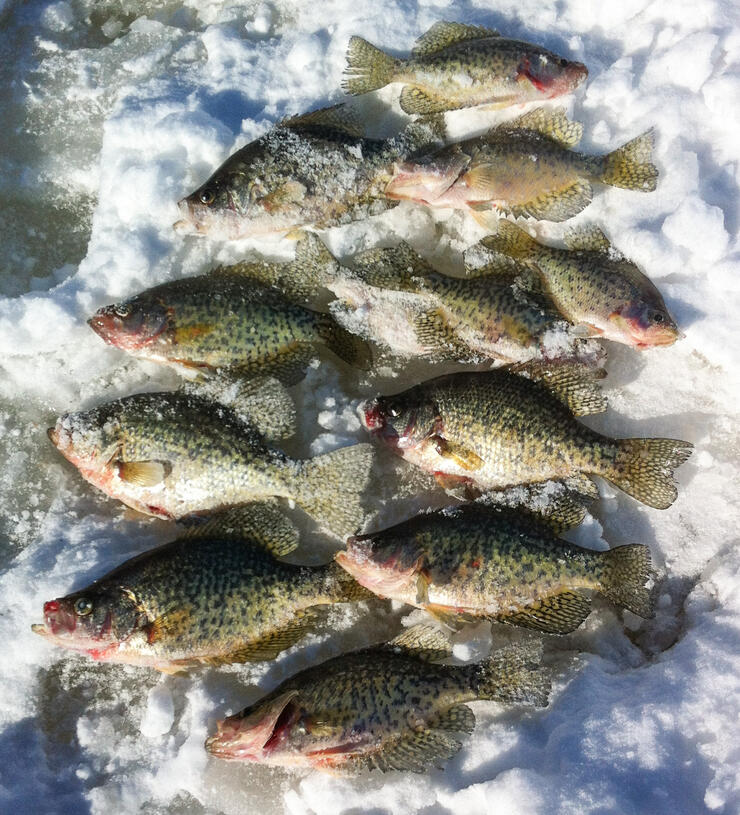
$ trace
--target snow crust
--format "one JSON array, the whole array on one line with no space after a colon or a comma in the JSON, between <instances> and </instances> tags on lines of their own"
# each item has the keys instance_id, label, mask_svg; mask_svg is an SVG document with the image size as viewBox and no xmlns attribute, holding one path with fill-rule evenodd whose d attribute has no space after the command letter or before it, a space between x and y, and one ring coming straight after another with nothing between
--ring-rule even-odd
<instances>
[{"instance_id":1,"label":"snow crust","mask_svg":"<svg viewBox=\"0 0 740 815\"><path fill-rule=\"evenodd\" d=\"M0 448L4 465L0 482L0 637L0 811L22 813L458 813L731 813L740 810L740 576L738 466L739 167L740 7L730 0L624 0L618 3L542 0L454 3L443 0L331 0L321 3L166 0L0 2L0 231ZM96 308L159 283L250 256L291 257L291 241L219 243L174 234L177 200L197 187L230 153L283 117L338 101L346 43L356 33L395 53L407 54L414 39L440 18L483 24L586 63L591 75L568 104L585 126L583 150L600 154L655 126L660 181L654 194L600 189L589 209L565 225L537 224L536 235L557 242L565 226L595 223L657 283L686 337L673 347L640 353L609 343L608 413L587 420L592 427L617 436L668 436L693 441L697 452L678 472L679 500L666 512L643 507L606 484L588 522L569 536L585 546L648 543L658 570L658 609L648 622L601 603L583 627L568 637L546 639L546 655L557 676L549 708L536 712L474 702L478 724L458 756L423 780L399 773L348 779L229 764L208 758L202 746L216 719L235 712L305 665L395 634L400 624L424 619L404 606L336 608L326 629L271 662L164 678L146 670L90 663L52 647L30 632L44 601L81 587L127 558L174 537L172 525L139 516L94 491L52 448L44 433L58 415L133 392L177 387L177 375L105 346L84 322ZM362 437L355 406L378 390L397 390L444 369L416 361L403 368L388 358L372 381L323 360L297 389L300 430L285 450L304 457ZM404 204L380 217L329 231L322 237L339 259L404 239L440 269L461 270L463 252L484 234L469 216ZM445 503L439 493L416 499L428 478L383 455L372 501L378 526L400 520L415 508ZM481 626L456 635L456 657L474 659L517 634ZM462 138L516 112L463 111L447 115L450 131ZM398 86L363 102L368 114L395 105ZM309 557L327 556L327 545L317 542Z\"/></svg>"}]
</instances>

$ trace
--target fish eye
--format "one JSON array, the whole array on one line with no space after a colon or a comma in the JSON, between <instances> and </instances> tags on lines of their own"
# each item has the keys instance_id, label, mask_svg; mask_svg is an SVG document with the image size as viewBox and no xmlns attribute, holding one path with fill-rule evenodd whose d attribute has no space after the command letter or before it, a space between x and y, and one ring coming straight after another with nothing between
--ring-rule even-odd
<instances>
[{"instance_id":1,"label":"fish eye","mask_svg":"<svg viewBox=\"0 0 740 815\"><path fill-rule=\"evenodd\" d=\"M388 414L391 418L398 418L401 414L401 409L399 405L393 403L388 406L387 410Z\"/></svg>"},{"instance_id":2,"label":"fish eye","mask_svg":"<svg viewBox=\"0 0 740 815\"><path fill-rule=\"evenodd\" d=\"M559 66L564 68L565 67L568 65L568 60L564 58L560 58L562 59L559 59Z\"/></svg>"},{"instance_id":3,"label":"fish eye","mask_svg":"<svg viewBox=\"0 0 740 815\"><path fill-rule=\"evenodd\" d=\"M113 307L114 313L118 316L124 318L130 315L132 308L130 304L126 303L118 304Z\"/></svg>"},{"instance_id":4,"label":"fish eye","mask_svg":"<svg viewBox=\"0 0 740 815\"><path fill-rule=\"evenodd\" d=\"M212 204L215 200L216 195L214 190L211 188L204 188L199 195L199 199L204 205L208 205Z\"/></svg>"},{"instance_id":5,"label":"fish eye","mask_svg":"<svg viewBox=\"0 0 740 815\"><path fill-rule=\"evenodd\" d=\"M664 319L664 318L662 314L658 312L655 312L652 317L653 322L657 324L663 323Z\"/></svg>"},{"instance_id":6,"label":"fish eye","mask_svg":"<svg viewBox=\"0 0 740 815\"><path fill-rule=\"evenodd\" d=\"M88 615L92 612L93 608L93 604L91 600L85 597L81 597L75 601L74 608L75 613L79 616L84 616Z\"/></svg>"}]
</instances>

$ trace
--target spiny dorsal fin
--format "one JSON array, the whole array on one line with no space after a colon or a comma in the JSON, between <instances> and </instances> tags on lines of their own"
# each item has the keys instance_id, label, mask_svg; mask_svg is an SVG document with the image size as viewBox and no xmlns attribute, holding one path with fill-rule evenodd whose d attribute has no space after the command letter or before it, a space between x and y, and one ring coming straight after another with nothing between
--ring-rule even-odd
<instances>
[{"instance_id":1,"label":"spiny dorsal fin","mask_svg":"<svg viewBox=\"0 0 740 815\"><path fill-rule=\"evenodd\" d=\"M336 105L312 111L285 119L279 123L278 127L296 130L314 130L340 133L348 137L358 139L364 137L363 129L357 113L350 107L341 103Z\"/></svg>"},{"instance_id":2,"label":"spiny dorsal fin","mask_svg":"<svg viewBox=\"0 0 740 815\"><path fill-rule=\"evenodd\" d=\"M586 510L581 502L568 492L563 492L550 500L547 505L538 512L544 522L554 533L559 534L580 524L586 515Z\"/></svg>"},{"instance_id":3,"label":"spiny dorsal fin","mask_svg":"<svg viewBox=\"0 0 740 815\"><path fill-rule=\"evenodd\" d=\"M407 629L383 646L386 649L394 651L404 651L424 661L437 661L448 658L452 655L452 648L444 632L436 628L422 624L418 624Z\"/></svg>"},{"instance_id":4,"label":"spiny dorsal fin","mask_svg":"<svg viewBox=\"0 0 740 815\"><path fill-rule=\"evenodd\" d=\"M563 108L552 108L540 107L529 112L490 131L490 135L497 137L507 132L526 131L532 131L540 134L565 148L573 147L581 140L583 129L582 123L569 120Z\"/></svg>"},{"instance_id":5,"label":"spiny dorsal fin","mask_svg":"<svg viewBox=\"0 0 740 815\"><path fill-rule=\"evenodd\" d=\"M572 250L578 250L612 254L613 250L607 237L601 229L595 225L588 225L579 227L572 227L565 231L563 240L568 248Z\"/></svg>"},{"instance_id":6,"label":"spiny dorsal fin","mask_svg":"<svg viewBox=\"0 0 740 815\"><path fill-rule=\"evenodd\" d=\"M438 21L426 32L416 40L412 49L412 57L417 58L429 55L460 42L501 36L498 31L481 26L464 24L456 22Z\"/></svg>"},{"instance_id":7,"label":"spiny dorsal fin","mask_svg":"<svg viewBox=\"0 0 740 815\"><path fill-rule=\"evenodd\" d=\"M438 717L432 724L435 730L472 733L475 726L475 716L472 710L466 704L456 704Z\"/></svg>"},{"instance_id":8,"label":"spiny dorsal fin","mask_svg":"<svg viewBox=\"0 0 740 815\"><path fill-rule=\"evenodd\" d=\"M576 363L564 363L556 365L536 360L515 364L510 367L511 372L539 382L570 409L575 416L589 415L604 412L607 408L607 400L596 380L604 378L607 372L602 368L595 368Z\"/></svg>"},{"instance_id":9,"label":"spiny dorsal fin","mask_svg":"<svg viewBox=\"0 0 740 815\"><path fill-rule=\"evenodd\" d=\"M524 230L509 221L502 219L498 223L497 233L485 237L480 241L480 245L497 252L502 253L512 258L526 258L535 253L540 244Z\"/></svg>"}]
</instances>

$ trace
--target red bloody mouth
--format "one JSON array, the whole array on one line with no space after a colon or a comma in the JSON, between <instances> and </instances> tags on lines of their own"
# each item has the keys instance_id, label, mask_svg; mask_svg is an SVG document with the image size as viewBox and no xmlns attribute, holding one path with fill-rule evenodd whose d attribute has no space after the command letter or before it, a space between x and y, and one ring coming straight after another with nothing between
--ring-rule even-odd
<instances>
[{"instance_id":1,"label":"red bloody mouth","mask_svg":"<svg viewBox=\"0 0 740 815\"><path fill-rule=\"evenodd\" d=\"M361 408L361 414L364 427L370 432L382 430L386 425L385 419L376 401L370 401L365 403Z\"/></svg>"},{"instance_id":2,"label":"red bloody mouth","mask_svg":"<svg viewBox=\"0 0 740 815\"><path fill-rule=\"evenodd\" d=\"M45 602L43 610L45 623L48 629L54 635L61 633L73 633L76 627L76 616L56 600Z\"/></svg>"}]
</instances>

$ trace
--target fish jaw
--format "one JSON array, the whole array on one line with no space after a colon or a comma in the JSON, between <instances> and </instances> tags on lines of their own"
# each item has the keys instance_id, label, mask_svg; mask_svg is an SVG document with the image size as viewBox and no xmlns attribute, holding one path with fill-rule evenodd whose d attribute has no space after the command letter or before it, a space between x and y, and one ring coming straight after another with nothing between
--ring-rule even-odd
<instances>
[{"instance_id":1,"label":"fish jaw","mask_svg":"<svg viewBox=\"0 0 740 815\"><path fill-rule=\"evenodd\" d=\"M167 310L160 307L148 313L141 313L138 319L128 320L120 315L120 306L113 305L101 308L87 321L89 326L108 344L130 353L142 352L162 337L163 333L167 330L169 314Z\"/></svg>"},{"instance_id":2,"label":"fish jaw","mask_svg":"<svg viewBox=\"0 0 740 815\"><path fill-rule=\"evenodd\" d=\"M119 651L120 643L112 638L112 618L110 612L106 615L102 625L98 630L87 629L80 624L80 619L71 607L69 601L64 598L46 602L43 609L44 623L32 625L32 631L54 645L82 653L98 661L111 661Z\"/></svg>"},{"instance_id":3,"label":"fish jaw","mask_svg":"<svg viewBox=\"0 0 740 815\"><path fill-rule=\"evenodd\" d=\"M280 212L270 212L258 207L251 208L241 214L232 203L227 208L213 209L199 202L194 194L180 200L178 205L182 218L172 225L177 234L204 236L218 240L234 240L286 233L297 226L301 226L307 219L300 217L300 212L289 206Z\"/></svg>"},{"instance_id":4,"label":"fish jaw","mask_svg":"<svg viewBox=\"0 0 740 815\"><path fill-rule=\"evenodd\" d=\"M649 324L647 325L641 314L632 314L628 310L624 312L614 312L609 316L608 323L604 330L604 337L630 346L638 350L645 350L652 347L669 346L684 336L669 316L661 325Z\"/></svg>"},{"instance_id":5,"label":"fish jaw","mask_svg":"<svg viewBox=\"0 0 740 815\"><path fill-rule=\"evenodd\" d=\"M366 536L356 536L348 539L345 549L335 554L335 561L361 585L381 597L401 600L415 604L417 577L422 564L423 556L419 556L415 561L408 565L401 564L401 551L397 549L389 554L385 551L382 555L373 551L373 539Z\"/></svg>"}]
</instances>

